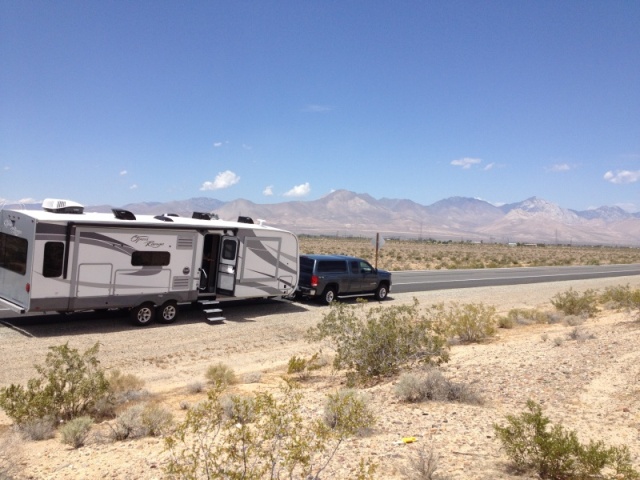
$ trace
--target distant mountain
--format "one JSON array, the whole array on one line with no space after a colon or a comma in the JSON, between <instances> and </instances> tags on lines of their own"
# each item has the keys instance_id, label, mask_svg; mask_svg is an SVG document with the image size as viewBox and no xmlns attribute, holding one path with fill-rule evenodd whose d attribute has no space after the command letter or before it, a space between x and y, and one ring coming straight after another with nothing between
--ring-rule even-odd
<instances>
[{"instance_id":1,"label":"distant mountain","mask_svg":"<svg viewBox=\"0 0 640 480\"><path fill-rule=\"evenodd\" d=\"M536 197L498 207L482 200L465 197L451 197L427 206L405 199L374 198L367 194L338 190L316 200L308 201L292 201L270 204L259 204L242 199L227 202L205 197L169 202L146 202L118 206L139 214L156 214L171 213L190 217L194 211L218 214L219 218L234 220L240 215L262 220L268 225L286 229L298 234L324 234L350 236L372 236L379 233L388 237L497 242L533 242L640 246L640 213L632 214L617 207L606 206L584 211L573 211ZM111 205L87 206L86 211L110 211ZM27 208L39 208L39 205L23 205Z\"/></svg>"}]
</instances>

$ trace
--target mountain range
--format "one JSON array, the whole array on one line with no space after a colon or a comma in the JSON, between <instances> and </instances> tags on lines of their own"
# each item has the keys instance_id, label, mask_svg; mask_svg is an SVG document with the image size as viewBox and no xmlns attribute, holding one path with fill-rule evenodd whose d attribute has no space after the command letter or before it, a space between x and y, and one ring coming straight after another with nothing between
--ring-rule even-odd
<instances>
[{"instance_id":1,"label":"mountain range","mask_svg":"<svg viewBox=\"0 0 640 480\"><path fill-rule=\"evenodd\" d=\"M467 241L600 245L640 246L640 213L629 213L618 207L605 206L584 211L566 209L540 198L532 197L520 202L498 206L482 200L464 197L451 197L426 206L407 199L376 199L365 193L337 190L319 199L310 201L292 201L269 204L258 204L242 199L227 202L205 197L163 203L157 202L132 203L118 207L140 214L154 214L171 213L190 217L193 212L215 212L221 219L234 220L240 215L252 217L255 221L262 220L268 225L289 230L297 234L353 236L374 236L377 232L386 237L401 238ZM87 206L86 211L110 212L110 205Z\"/></svg>"}]
</instances>

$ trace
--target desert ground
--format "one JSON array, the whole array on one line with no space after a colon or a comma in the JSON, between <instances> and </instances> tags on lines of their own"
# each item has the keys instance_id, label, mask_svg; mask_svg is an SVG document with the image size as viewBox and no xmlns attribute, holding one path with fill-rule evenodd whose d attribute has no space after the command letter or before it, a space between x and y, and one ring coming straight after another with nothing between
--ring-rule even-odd
<instances>
[{"instance_id":1,"label":"desert ground","mask_svg":"<svg viewBox=\"0 0 640 480\"><path fill-rule=\"evenodd\" d=\"M575 327L564 323L520 325L512 329L499 329L495 338L479 344L451 345L451 360L441 368L445 376L454 381L467 383L485 400L481 406L447 402L402 403L394 392L395 377L361 389L367 393L377 421L371 432L343 443L323 478L351 478L361 457L377 463L376 479L403 479L403 467L422 450L433 450L439 459L435 479L508 479L537 478L534 474L516 475L509 470L509 462L492 428L495 423L503 424L506 415L523 412L528 398L542 404L546 416L577 432L581 441L602 440L609 445L628 445L635 466L640 469L640 352L637 348L640 332L640 322L630 313L604 309L580 325L581 335L575 336ZM187 311L176 324L135 328L122 318L81 315L75 317L41 316L12 319L0 325L0 388L13 383L24 384L36 374L33 364L42 364L49 347L67 343L81 352L100 341L99 359L103 367L133 374L144 380L150 399L172 411L176 423L185 417L185 407L206 399L206 392L193 393L193 382L205 382L205 370L219 361L233 368L241 382L230 387L235 392L278 391L292 355L309 357L322 346L306 342L303 334L323 317L328 307L309 302L268 301L236 305L225 309L226 323L209 326L195 312ZM105 423L95 425L86 445L76 450L60 442L59 434L50 440L27 441L14 432L9 419L0 413L0 479L163 479L167 455L162 438L155 437L113 442L104 439ZM439 302L481 303L494 305L503 315L513 308L536 308L552 312L551 297L570 288L579 291L629 284L632 289L640 288L639 276L503 287L490 287L391 295L384 305L410 304L416 297L423 307ZM322 414L326 394L344 387L344 376L326 366L302 383L305 412L311 419ZM415 443L402 443L403 437L416 437Z\"/></svg>"}]
</instances>

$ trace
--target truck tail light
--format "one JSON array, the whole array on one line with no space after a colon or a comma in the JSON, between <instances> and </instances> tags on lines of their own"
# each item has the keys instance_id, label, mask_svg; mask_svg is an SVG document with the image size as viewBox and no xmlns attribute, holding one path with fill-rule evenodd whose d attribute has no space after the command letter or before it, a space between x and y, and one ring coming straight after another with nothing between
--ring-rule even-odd
<instances>
[{"instance_id":1,"label":"truck tail light","mask_svg":"<svg viewBox=\"0 0 640 480\"><path fill-rule=\"evenodd\" d=\"M26 292L29 293L31 288L31 287L30 283L26 283L25 288Z\"/></svg>"},{"instance_id":2,"label":"truck tail light","mask_svg":"<svg viewBox=\"0 0 640 480\"><path fill-rule=\"evenodd\" d=\"M314 275L312 275L311 280L311 286L313 287L317 287L318 285L318 276Z\"/></svg>"}]
</instances>

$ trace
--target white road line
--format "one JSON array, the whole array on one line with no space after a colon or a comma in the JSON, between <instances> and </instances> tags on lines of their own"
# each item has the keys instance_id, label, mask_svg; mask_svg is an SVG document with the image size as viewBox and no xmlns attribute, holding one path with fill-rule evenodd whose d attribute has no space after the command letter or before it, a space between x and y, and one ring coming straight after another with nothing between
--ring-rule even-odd
<instances>
[{"instance_id":1,"label":"white road line","mask_svg":"<svg viewBox=\"0 0 640 480\"><path fill-rule=\"evenodd\" d=\"M574 274L580 272L566 273L521 276L493 277L468 278L460 279L438 279L420 280L413 282L393 282L393 285L406 285L442 282L450 283L461 282L470 282L490 280L515 280L535 278L554 277L561 277ZM593 273L599 275L601 274L618 273L628 273L633 276L637 273L616 270L615 271L597 272Z\"/></svg>"}]
</instances>

